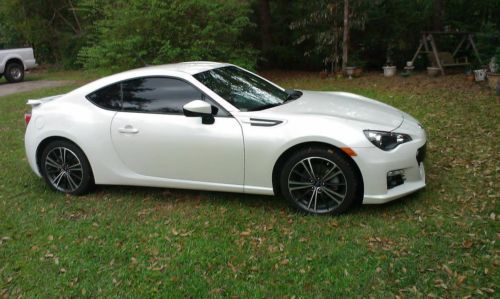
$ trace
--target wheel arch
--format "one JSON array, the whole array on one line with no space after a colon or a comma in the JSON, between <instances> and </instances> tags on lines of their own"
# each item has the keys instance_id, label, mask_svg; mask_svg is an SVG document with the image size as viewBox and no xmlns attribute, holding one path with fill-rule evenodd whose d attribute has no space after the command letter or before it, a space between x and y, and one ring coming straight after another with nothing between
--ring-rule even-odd
<instances>
[{"instance_id":1,"label":"wheel arch","mask_svg":"<svg viewBox=\"0 0 500 299\"><path fill-rule=\"evenodd\" d=\"M345 158L350 164L353 168L357 176L360 180L359 188L357 193L360 198L357 198L357 202L361 203L363 198L364 190L364 183L362 174L356 162L352 158L339 148L331 144L323 142L304 142L292 146L284 151L279 157L275 163L273 167L272 176L272 183L274 194L276 195L280 194L279 174L281 168L289 157L295 152L304 148L311 147L321 147L334 150Z\"/></svg>"},{"instance_id":2,"label":"wheel arch","mask_svg":"<svg viewBox=\"0 0 500 299\"><path fill-rule=\"evenodd\" d=\"M65 137L59 136L49 136L51 137L47 137L40 142L37 147L35 156L36 158L36 164L40 173L41 173L41 158L43 151L47 145L48 145L52 142L57 141L63 141L71 143L75 146L79 148L85 156L89 164L91 172L92 178L94 177L93 169L91 163L82 147L80 146L75 142Z\"/></svg>"},{"instance_id":3,"label":"wheel arch","mask_svg":"<svg viewBox=\"0 0 500 299\"><path fill-rule=\"evenodd\" d=\"M21 58L17 57L10 57L8 58L7 59L5 63L4 68L4 69L11 63L19 63L23 68L24 71L25 67L24 63Z\"/></svg>"}]
</instances>

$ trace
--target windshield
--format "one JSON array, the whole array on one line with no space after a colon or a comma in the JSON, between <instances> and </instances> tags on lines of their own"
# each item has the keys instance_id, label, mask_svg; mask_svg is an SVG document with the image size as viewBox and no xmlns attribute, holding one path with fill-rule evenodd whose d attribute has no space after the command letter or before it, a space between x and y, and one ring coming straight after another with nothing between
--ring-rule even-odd
<instances>
[{"instance_id":1,"label":"windshield","mask_svg":"<svg viewBox=\"0 0 500 299\"><path fill-rule=\"evenodd\" d=\"M242 111L253 111L265 109L283 104L289 96L287 92L249 72L247 72L234 66L228 66L199 73L194 75L195 78L211 90Z\"/></svg>"}]
</instances>

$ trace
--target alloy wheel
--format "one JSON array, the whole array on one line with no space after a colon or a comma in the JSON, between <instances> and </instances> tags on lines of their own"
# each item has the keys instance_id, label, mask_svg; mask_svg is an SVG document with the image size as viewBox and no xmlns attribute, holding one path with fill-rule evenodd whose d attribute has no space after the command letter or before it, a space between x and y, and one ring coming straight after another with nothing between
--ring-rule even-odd
<instances>
[{"instance_id":1,"label":"alloy wheel","mask_svg":"<svg viewBox=\"0 0 500 299\"><path fill-rule=\"evenodd\" d=\"M83 169L81 161L73 151L65 147L56 147L51 149L46 156L44 164L45 172L52 186L58 190L66 193L73 192L81 186L83 179Z\"/></svg>"},{"instance_id":2,"label":"alloy wheel","mask_svg":"<svg viewBox=\"0 0 500 299\"><path fill-rule=\"evenodd\" d=\"M343 171L332 161L322 157L308 157L301 160L293 166L288 178L288 189L293 200L306 211L314 213L328 213L340 206L346 197L347 193L347 182Z\"/></svg>"}]
</instances>

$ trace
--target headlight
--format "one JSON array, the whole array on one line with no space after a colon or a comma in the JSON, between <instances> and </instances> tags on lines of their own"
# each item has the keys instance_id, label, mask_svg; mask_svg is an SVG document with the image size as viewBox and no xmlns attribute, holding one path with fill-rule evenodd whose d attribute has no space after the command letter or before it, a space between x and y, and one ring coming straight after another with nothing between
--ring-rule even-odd
<instances>
[{"instance_id":1,"label":"headlight","mask_svg":"<svg viewBox=\"0 0 500 299\"><path fill-rule=\"evenodd\" d=\"M413 139L409 135L400 133L388 132L382 131L364 130L365 135L369 141L382 150L387 151L395 148L399 145L403 143L411 141Z\"/></svg>"}]
</instances>

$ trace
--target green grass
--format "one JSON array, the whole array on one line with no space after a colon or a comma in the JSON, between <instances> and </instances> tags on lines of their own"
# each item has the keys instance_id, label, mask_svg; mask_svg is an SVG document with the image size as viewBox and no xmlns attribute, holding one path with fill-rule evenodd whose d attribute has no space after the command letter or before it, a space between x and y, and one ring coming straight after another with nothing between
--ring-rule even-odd
<instances>
[{"instance_id":1,"label":"green grass","mask_svg":"<svg viewBox=\"0 0 500 299\"><path fill-rule=\"evenodd\" d=\"M460 75L431 79L424 76L386 79L374 74L353 80L321 80L317 74L271 72L264 75L287 87L321 90L346 90L376 98L406 111L420 120L428 131L429 143L426 165L428 185L425 190L383 206L362 206L341 217L322 217L304 216L293 212L282 198L247 195L151 188L100 186L95 192L83 197L66 196L53 192L29 170L23 147L25 100L69 91L77 84L0 98L0 296L31 297L198 297L217 296L246 297L407 297L431 297L496 296L499 277L497 270L499 264L497 240L499 211L497 201L497 138L499 98L484 86L465 82ZM71 78L78 81L90 80L96 75L58 74L39 74L36 79Z\"/></svg>"}]
</instances>

